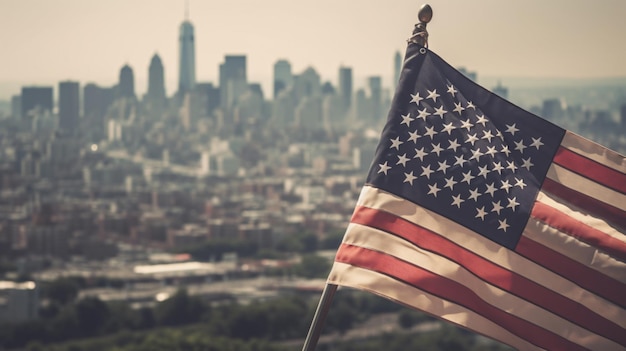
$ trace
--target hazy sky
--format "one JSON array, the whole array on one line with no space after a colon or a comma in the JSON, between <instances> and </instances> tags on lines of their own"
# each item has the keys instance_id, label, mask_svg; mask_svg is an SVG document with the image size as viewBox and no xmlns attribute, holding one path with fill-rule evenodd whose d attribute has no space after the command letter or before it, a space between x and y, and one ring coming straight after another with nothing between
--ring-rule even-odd
<instances>
[{"instance_id":1,"label":"hazy sky","mask_svg":"<svg viewBox=\"0 0 626 351\"><path fill-rule=\"evenodd\" d=\"M401 0L189 0L189 18L195 27L197 80L216 82L219 66L225 54L248 54L248 80L263 82L267 95L274 62L280 58L289 59L296 74L313 65L325 80L336 82L338 66L352 66L355 76L382 75L387 85L392 74L392 59L395 51L404 49L417 18L417 11L424 2ZM55 84L67 79L110 85L117 81L120 68L127 63L134 69L137 93L146 91L148 65L153 54L158 53L164 62L168 94L173 93L177 80L179 26L185 15L185 0L0 0L0 86L0 100L18 92L21 84ZM435 15L429 26L431 48L454 66L464 66L482 76L583 77L626 77L626 0L523 0L430 0Z\"/></svg>"}]
</instances>

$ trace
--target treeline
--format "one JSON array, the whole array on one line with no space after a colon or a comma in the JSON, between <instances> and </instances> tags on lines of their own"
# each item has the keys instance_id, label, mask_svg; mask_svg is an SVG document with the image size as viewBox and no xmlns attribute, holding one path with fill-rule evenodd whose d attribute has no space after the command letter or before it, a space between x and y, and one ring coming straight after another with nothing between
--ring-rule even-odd
<instances>
[{"instance_id":1,"label":"treeline","mask_svg":"<svg viewBox=\"0 0 626 351\"><path fill-rule=\"evenodd\" d=\"M15 324L0 325L0 349L7 349L24 347L33 342L44 344L58 343L70 340L99 337L124 332L153 330L164 327L174 327L197 324L204 324L205 333L235 339L247 340L255 338L264 338L272 340L300 337L306 332L306 322L304 317L309 315L311 309L307 300L300 297L287 297L245 306L234 303L220 305L214 307L197 297L191 296L184 290L179 290L175 295L151 308L132 309L129 304L122 302L106 303L95 297L90 297L64 304L53 303L48 307L41 310L41 319Z\"/></svg>"},{"instance_id":2,"label":"treeline","mask_svg":"<svg viewBox=\"0 0 626 351\"><path fill-rule=\"evenodd\" d=\"M64 278L42 287L42 295L50 303L40 311L40 319L21 323L0 325L0 349L11 349L63 343L71 340L91 339L78 344L84 345L71 350L96 350L96 346L84 346L91 343L123 346L128 341L136 346L159 339L166 335L178 335L169 328L193 327L200 330L212 340L218 337L249 342L258 339L277 341L303 338L306 334L317 303L317 296L307 297L296 295L278 297L270 300L243 305L235 302L213 305L195 296L191 296L184 290L179 290L175 295L151 308L132 309L127 302L104 302L95 297L76 299L79 285L75 279ZM373 295L354 290L336 294L325 328L325 332L344 332L376 313L399 311L401 306ZM203 345L203 339L189 331L184 338L190 338ZM69 350L58 345L57 350ZM110 348L99 348L106 351Z\"/></svg>"},{"instance_id":3,"label":"treeline","mask_svg":"<svg viewBox=\"0 0 626 351\"><path fill-rule=\"evenodd\" d=\"M0 325L0 350L13 349L32 351L46 350L55 351L121 351L142 350L192 351L196 350L243 351L276 351L299 350L301 346L288 349L281 343L291 340L302 340L306 334L312 319L317 299L293 295L244 305L233 302L213 305L197 297L191 296L184 290L179 290L176 294L152 308L133 309L124 302L107 303L92 297L73 301L65 295L64 303L57 299L41 312L41 319L18 324ZM398 312L400 325L406 329L432 318L418 312L407 310L402 306L368 293L350 290L342 290L336 294L325 325L324 332L340 335L374 315L380 313ZM372 339L333 344L332 349L320 344L318 350L348 351L353 350L379 350L383 348L387 351L414 349L470 351L483 350L506 350L499 345L479 349L473 334L453 329L417 335L390 334Z\"/></svg>"},{"instance_id":4,"label":"treeline","mask_svg":"<svg viewBox=\"0 0 626 351\"><path fill-rule=\"evenodd\" d=\"M76 300L77 292L76 283L71 279L64 278L49 285L42 289L42 294L50 303L40 311L40 319L21 323L0 325L0 349L22 348L29 345L61 343L70 340L110 336L122 332L145 332L157 330L166 327L177 327L201 324L203 332L208 335L240 340L264 339L276 341L303 337L306 333L314 312L315 299L295 295L243 305L234 302L221 304L214 306L198 297L191 296L184 290L179 290L175 295L151 308L132 309L128 303L122 302L105 303L94 296ZM398 308L395 304L372 296L363 295L355 298L352 294L339 295L336 302L337 308L332 309L326 331L346 331L359 321L366 319L371 313Z\"/></svg>"}]
</instances>

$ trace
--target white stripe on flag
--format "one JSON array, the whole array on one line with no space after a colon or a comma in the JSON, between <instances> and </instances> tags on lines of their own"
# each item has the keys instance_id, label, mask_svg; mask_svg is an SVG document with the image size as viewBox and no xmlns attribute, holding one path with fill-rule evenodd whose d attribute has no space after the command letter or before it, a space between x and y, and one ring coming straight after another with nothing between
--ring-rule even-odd
<instances>
[{"instance_id":1,"label":"white stripe on flag","mask_svg":"<svg viewBox=\"0 0 626 351\"><path fill-rule=\"evenodd\" d=\"M587 139L567 130L561 142L562 146L570 150L620 172L626 173L626 160L623 156L616 152Z\"/></svg>"},{"instance_id":2,"label":"white stripe on flag","mask_svg":"<svg viewBox=\"0 0 626 351\"><path fill-rule=\"evenodd\" d=\"M536 351L544 350L513 334L499 325L480 315L463 307L403 283L385 275L357 267L341 263L335 262L329 277L329 282L334 284L351 287L368 291L396 301L397 302L418 309L435 316L439 316L451 322L461 326L470 325L474 331L505 343L519 350Z\"/></svg>"},{"instance_id":3,"label":"white stripe on flag","mask_svg":"<svg viewBox=\"0 0 626 351\"><path fill-rule=\"evenodd\" d=\"M557 292L570 299L576 301L605 316L617 324L626 320L626 311L608 302L604 299L584 289L559 275L512 251L444 217L382 190L368 186L364 186L356 206L363 206L391 213L436 233L440 233L452 242L462 246L467 250L506 269L510 270L553 291Z\"/></svg>"},{"instance_id":4,"label":"white stripe on flag","mask_svg":"<svg viewBox=\"0 0 626 351\"><path fill-rule=\"evenodd\" d=\"M548 170L547 177L569 188L586 195L594 198L622 210L626 210L626 195L622 194L589 179L584 177L555 164L552 164Z\"/></svg>"},{"instance_id":5,"label":"white stripe on flag","mask_svg":"<svg viewBox=\"0 0 626 351\"><path fill-rule=\"evenodd\" d=\"M487 303L505 312L514 311L516 315L538 326L562 336L576 343L589 345L590 340L594 340L594 348L606 350L619 348L618 344L585 329L544 309L514 295L510 292L499 288L487 283L460 265L434 252L425 251L399 238L376 229L352 223L348 228L344 243L353 245L384 253L423 268L440 276L457 282L469 288Z\"/></svg>"}]
</instances>

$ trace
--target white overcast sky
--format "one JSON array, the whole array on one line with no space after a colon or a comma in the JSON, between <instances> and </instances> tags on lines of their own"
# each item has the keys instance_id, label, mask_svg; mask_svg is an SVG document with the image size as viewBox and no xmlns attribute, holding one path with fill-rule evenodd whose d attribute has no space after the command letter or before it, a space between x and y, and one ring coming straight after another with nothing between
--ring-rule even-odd
<instances>
[{"instance_id":1,"label":"white overcast sky","mask_svg":"<svg viewBox=\"0 0 626 351\"><path fill-rule=\"evenodd\" d=\"M352 66L355 76L383 75L386 85L392 74L392 58L396 50L403 51L417 18L417 11L424 2L401 0L189 0L190 16L196 35L196 68L198 81L217 81L218 67L225 54L247 54L249 80L263 82L267 95L274 62L280 58L289 59L296 74L311 65L326 79L336 83L338 66ZM184 20L185 0L0 0L0 84L55 84L66 79L110 85L116 82L121 67L127 63L134 69L137 93L145 92L149 60L157 52L163 60L169 93L173 92L177 80L179 24ZM430 0L435 15L429 26L431 48L454 66L464 66L482 76L499 77L626 77L626 0L523 0ZM8 97L0 90L0 100Z\"/></svg>"}]
</instances>

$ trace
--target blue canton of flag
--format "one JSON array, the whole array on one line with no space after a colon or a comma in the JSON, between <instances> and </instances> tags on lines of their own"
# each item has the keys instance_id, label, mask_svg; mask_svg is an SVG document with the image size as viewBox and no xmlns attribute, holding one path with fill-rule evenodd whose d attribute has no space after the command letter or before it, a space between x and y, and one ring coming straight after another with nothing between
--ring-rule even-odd
<instances>
[{"instance_id":1,"label":"blue canton of flag","mask_svg":"<svg viewBox=\"0 0 626 351\"><path fill-rule=\"evenodd\" d=\"M414 202L473 230L508 248L514 248L527 222L537 194L564 133L562 129L500 98L468 79L432 52L426 55L426 48L421 48L406 59L418 61L405 67L366 183Z\"/></svg>"}]
</instances>

